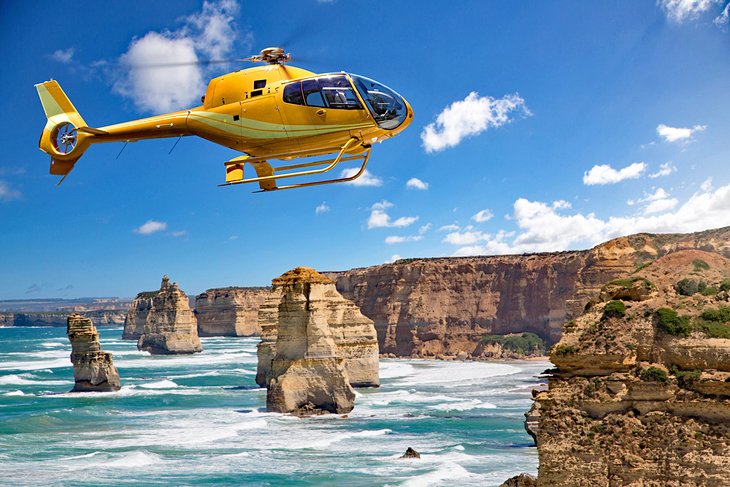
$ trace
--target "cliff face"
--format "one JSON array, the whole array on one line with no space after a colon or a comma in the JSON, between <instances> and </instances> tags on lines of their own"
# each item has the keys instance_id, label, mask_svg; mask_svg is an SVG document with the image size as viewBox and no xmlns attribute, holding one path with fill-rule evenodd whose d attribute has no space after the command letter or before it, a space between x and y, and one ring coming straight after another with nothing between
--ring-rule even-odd
<instances>
[{"instance_id":1,"label":"cliff face","mask_svg":"<svg viewBox=\"0 0 730 487\"><path fill-rule=\"evenodd\" d=\"M103 392L120 390L120 382L118 372L112 361L112 353L102 352L99 341L99 335L91 320L79 314L67 315L67 334L72 346L71 361L73 365L75 384L71 392Z\"/></svg>"},{"instance_id":2,"label":"cliff face","mask_svg":"<svg viewBox=\"0 0 730 487\"><path fill-rule=\"evenodd\" d=\"M138 294L132 302L125 318L122 339L129 340L138 340L143 333L148 314L152 307L153 297L157 294L157 290L150 292L142 292Z\"/></svg>"},{"instance_id":3,"label":"cliff face","mask_svg":"<svg viewBox=\"0 0 730 487\"><path fill-rule=\"evenodd\" d=\"M350 385L341 351L335 342L328 320L329 316L327 292L332 282L312 269L299 267L272 281L280 296L277 317L277 334L271 368L267 378L267 411L302 414L320 411L346 413L353 409L355 394Z\"/></svg>"},{"instance_id":4,"label":"cliff face","mask_svg":"<svg viewBox=\"0 0 730 487\"><path fill-rule=\"evenodd\" d=\"M188 297L181 291L176 283L170 283L168 277L164 275L160 290L152 298L151 306L147 314L143 332L138 341L137 349L154 354L187 354L203 351L202 345L198 336L196 319L189 305Z\"/></svg>"},{"instance_id":5,"label":"cliff face","mask_svg":"<svg viewBox=\"0 0 730 487\"><path fill-rule=\"evenodd\" d=\"M259 335L261 331L258 322L258 310L263 305L267 295L271 293L271 288L234 288L209 289L195 298L195 312L198 323L198 336L248 336Z\"/></svg>"},{"instance_id":6,"label":"cliff face","mask_svg":"<svg viewBox=\"0 0 730 487\"><path fill-rule=\"evenodd\" d=\"M641 234L614 239L589 250L525 255L420 259L326 274L335 281L338 291L357 305L364 314L375 322L381 353L391 353L400 356L423 356L456 355L460 352L481 357L485 348L481 346L482 335L534 332L552 344L560 340L562 324L581 313L586 303L598 293L602 285L611 280L626 276L639 266L677 249L698 248L730 256L730 227L690 234L653 235Z\"/></svg>"},{"instance_id":7,"label":"cliff face","mask_svg":"<svg viewBox=\"0 0 730 487\"><path fill-rule=\"evenodd\" d=\"M563 338L553 349L550 360L557 366L549 379L549 390L536 393L533 415L537 417L537 443L540 462L538 485L661 485L674 486L727 485L730 468L730 283L730 260L718 254L695 250L682 250L665 255L631 277L607 284L585 313L565 325Z\"/></svg>"},{"instance_id":8,"label":"cliff face","mask_svg":"<svg viewBox=\"0 0 730 487\"><path fill-rule=\"evenodd\" d=\"M20 327L28 326L51 327L56 327L67 326L68 312L4 312L0 314L0 327L9 327L13 326ZM98 326L115 326L123 324L125 319L125 315L123 311L115 310L95 310L81 312L78 314L89 318L96 322Z\"/></svg>"},{"instance_id":9,"label":"cliff face","mask_svg":"<svg viewBox=\"0 0 730 487\"><path fill-rule=\"evenodd\" d=\"M326 323L337 350L337 354L344 359L344 366L350 384L354 387L378 387L380 383L379 378L378 345L376 332L372 321L363 315L357 307L338 293L332 281L308 268L296 268L293 272L304 269L312 275L319 276L319 282L308 283L307 294L310 308L316 305L318 315ZM258 347L258 355L259 359L256 380L262 388L267 384L273 358L277 351L277 339L283 318L289 312L284 294L287 285L280 277L274 281L274 289L266 300L259 313L262 341Z\"/></svg>"}]
</instances>

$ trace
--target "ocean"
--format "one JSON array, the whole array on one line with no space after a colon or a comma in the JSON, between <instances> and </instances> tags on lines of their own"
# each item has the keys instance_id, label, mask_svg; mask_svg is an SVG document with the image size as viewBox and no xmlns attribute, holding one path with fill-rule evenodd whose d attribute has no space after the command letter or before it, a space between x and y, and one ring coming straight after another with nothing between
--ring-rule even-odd
<instances>
[{"instance_id":1,"label":"ocean","mask_svg":"<svg viewBox=\"0 0 730 487\"><path fill-rule=\"evenodd\" d=\"M335 415L301 418L265 412L266 391L255 384L257 338L202 338L205 352L189 356L153 356L137 351L135 341L121 341L121 327L100 328L102 349L113 353L123 387L116 393L67 393L73 386L73 374L69 356L71 348L63 328L0 328L0 484L14 486L187 485L288 486L495 486L519 472L537 473L537 453L523 427L524 413L531 405L531 388L540 383L539 374L551 365L547 362L527 361L463 362L387 359L380 360L381 388L357 390L356 407L346 418ZM399 459L409 445L421 453L421 459Z\"/></svg>"}]
</instances>

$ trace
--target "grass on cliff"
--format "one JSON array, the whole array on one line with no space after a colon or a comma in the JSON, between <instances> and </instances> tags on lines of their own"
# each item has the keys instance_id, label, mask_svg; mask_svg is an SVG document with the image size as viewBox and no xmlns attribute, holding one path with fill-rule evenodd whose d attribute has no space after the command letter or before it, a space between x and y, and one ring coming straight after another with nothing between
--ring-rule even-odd
<instances>
[{"instance_id":1,"label":"grass on cliff","mask_svg":"<svg viewBox=\"0 0 730 487\"><path fill-rule=\"evenodd\" d=\"M618 300L612 300L607 303L604 308L603 314L601 319L604 320L613 317L620 318L626 315L626 306L622 301Z\"/></svg>"},{"instance_id":2,"label":"grass on cliff","mask_svg":"<svg viewBox=\"0 0 730 487\"><path fill-rule=\"evenodd\" d=\"M690 296L699 293L705 296L711 296L717 294L718 292L730 289L730 282L724 281L717 286L709 285L703 280L698 281L693 279L685 278L675 284L675 289L679 295ZM724 284L727 289L722 289Z\"/></svg>"},{"instance_id":3,"label":"grass on cliff","mask_svg":"<svg viewBox=\"0 0 730 487\"><path fill-rule=\"evenodd\" d=\"M545 350L545 345L544 340L535 333L527 332L518 335L486 335L481 338L484 343L499 343L503 348L514 352L523 355L534 353L540 354L544 354Z\"/></svg>"},{"instance_id":4,"label":"grass on cliff","mask_svg":"<svg viewBox=\"0 0 730 487\"><path fill-rule=\"evenodd\" d=\"M695 273L696 272L700 272L704 270L709 270L710 268L709 264L703 260L699 259L694 259L692 263L694 268Z\"/></svg>"},{"instance_id":5,"label":"grass on cliff","mask_svg":"<svg viewBox=\"0 0 730 487\"><path fill-rule=\"evenodd\" d=\"M577 351L576 347L567 345L558 345L553 349L553 353L558 356L566 356L575 354Z\"/></svg>"},{"instance_id":6,"label":"grass on cliff","mask_svg":"<svg viewBox=\"0 0 730 487\"><path fill-rule=\"evenodd\" d=\"M667 383L669 379L668 378L667 372L660 368L651 366L642 371L639 378L643 381L650 381L663 383Z\"/></svg>"},{"instance_id":7,"label":"grass on cliff","mask_svg":"<svg viewBox=\"0 0 730 487\"><path fill-rule=\"evenodd\" d=\"M695 328L700 330L705 333L708 337L715 338L730 338L730 306L722 306L718 308L705 310L694 323Z\"/></svg>"},{"instance_id":8,"label":"grass on cliff","mask_svg":"<svg viewBox=\"0 0 730 487\"><path fill-rule=\"evenodd\" d=\"M692 329L690 325L689 318L685 316L679 316L676 311L669 308L660 308L655 311L655 321L660 330L670 335L688 337Z\"/></svg>"},{"instance_id":9,"label":"grass on cliff","mask_svg":"<svg viewBox=\"0 0 730 487\"><path fill-rule=\"evenodd\" d=\"M158 295L160 291L158 290L154 290L156 291L149 291L139 292L136 297L137 298L152 298Z\"/></svg>"}]
</instances>

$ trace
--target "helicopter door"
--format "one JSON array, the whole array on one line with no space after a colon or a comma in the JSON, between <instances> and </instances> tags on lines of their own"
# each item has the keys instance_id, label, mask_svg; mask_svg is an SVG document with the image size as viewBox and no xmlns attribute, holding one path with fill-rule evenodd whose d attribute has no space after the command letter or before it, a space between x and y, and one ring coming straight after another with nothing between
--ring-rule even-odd
<instances>
[{"instance_id":1,"label":"helicopter door","mask_svg":"<svg viewBox=\"0 0 730 487\"><path fill-rule=\"evenodd\" d=\"M370 127L373 122L355 94L348 79L344 76L338 75L297 81L287 84L284 89L283 96L282 112L288 127L290 137L298 139L303 149L312 146L320 146L331 139L333 146L349 139L351 131L358 131L365 127ZM323 141L321 135L331 135Z\"/></svg>"}]
</instances>

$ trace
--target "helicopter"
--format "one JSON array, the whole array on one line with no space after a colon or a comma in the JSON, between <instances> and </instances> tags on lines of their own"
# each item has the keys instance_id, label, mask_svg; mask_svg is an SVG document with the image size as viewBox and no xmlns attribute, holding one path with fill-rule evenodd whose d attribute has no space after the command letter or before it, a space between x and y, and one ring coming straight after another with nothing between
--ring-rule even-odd
<instances>
[{"instance_id":1,"label":"helicopter","mask_svg":"<svg viewBox=\"0 0 730 487\"><path fill-rule=\"evenodd\" d=\"M260 54L239 60L265 64L222 75L210 80L200 106L132 121L95 128L88 126L57 82L52 80L35 85L47 119L38 147L51 156L50 174L63 176L58 185L65 179L81 156L92 144L110 142L133 142L145 139L197 136L243 153L225 162L225 182L218 186L258 183L260 192L289 189L351 181L364 174L374 144L388 139L402 132L413 120L413 110L404 98L383 84L362 76L344 72L318 74L301 68L286 65L292 56L279 47L262 49ZM280 180L323 174L348 161L362 161L359 170L349 176L280 185ZM254 169L255 177L243 177L246 164ZM302 158L317 159L299 162L293 161Z\"/></svg>"}]
</instances>

